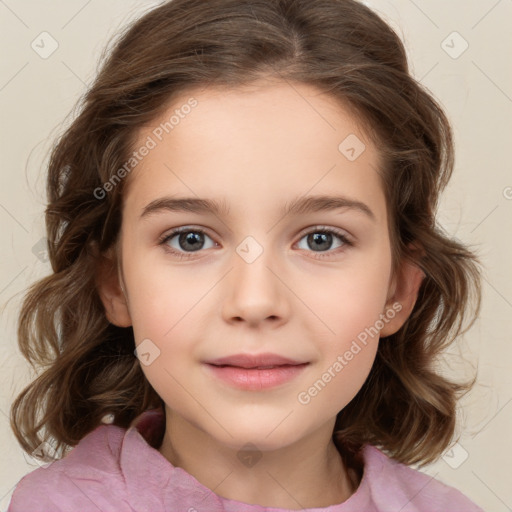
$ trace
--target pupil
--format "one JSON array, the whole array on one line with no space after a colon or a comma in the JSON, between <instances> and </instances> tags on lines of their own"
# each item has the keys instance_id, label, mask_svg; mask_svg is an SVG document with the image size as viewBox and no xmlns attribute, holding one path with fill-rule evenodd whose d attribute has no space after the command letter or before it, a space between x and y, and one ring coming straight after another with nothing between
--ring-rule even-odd
<instances>
[{"instance_id":1,"label":"pupil","mask_svg":"<svg viewBox=\"0 0 512 512\"><path fill-rule=\"evenodd\" d=\"M180 235L180 246L185 250L188 243L190 249L193 251L199 250L202 244L204 243L202 234L200 233L189 232ZM332 235L329 233L313 233L308 236L308 243L316 244L318 249L325 250L329 249L332 242Z\"/></svg>"},{"instance_id":2,"label":"pupil","mask_svg":"<svg viewBox=\"0 0 512 512\"><path fill-rule=\"evenodd\" d=\"M309 236L309 242L313 242L316 244L320 244L321 246L317 248L324 249L329 249L331 242L332 235L328 233L315 233L310 235Z\"/></svg>"},{"instance_id":3,"label":"pupil","mask_svg":"<svg viewBox=\"0 0 512 512\"><path fill-rule=\"evenodd\" d=\"M186 245L189 244L192 251L198 250L203 242L201 233L188 232L180 235L180 245L183 249L187 249Z\"/></svg>"}]
</instances>

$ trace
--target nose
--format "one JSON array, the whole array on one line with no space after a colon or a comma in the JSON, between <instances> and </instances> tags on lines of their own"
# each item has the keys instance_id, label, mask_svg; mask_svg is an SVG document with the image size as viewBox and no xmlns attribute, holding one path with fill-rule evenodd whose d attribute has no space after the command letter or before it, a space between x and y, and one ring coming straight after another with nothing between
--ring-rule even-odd
<instances>
[{"instance_id":1,"label":"nose","mask_svg":"<svg viewBox=\"0 0 512 512\"><path fill-rule=\"evenodd\" d=\"M229 273L224 282L222 313L224 320L229 323L237 323L246 322L248 326L256 327L263 323L268 324L275 328L288 321L290 313L290 305L289 300L292 293L286 284L286 279L275 263L275 259L265 251L254 261L250 262L246 261L236 253L233 258L234 268Z\"/></svg>"}]
</instances>

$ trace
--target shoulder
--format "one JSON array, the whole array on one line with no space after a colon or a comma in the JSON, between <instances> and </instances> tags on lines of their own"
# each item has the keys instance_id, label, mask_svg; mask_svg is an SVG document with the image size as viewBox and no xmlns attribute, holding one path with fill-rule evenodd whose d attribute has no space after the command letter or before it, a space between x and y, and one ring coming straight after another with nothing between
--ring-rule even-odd
<instances>
[{"instance_id":1,"label":"shoulder","mask_svg":"<svg viewBox=\"0 0 512 512\"><path fill-rule=\"evenodd\" d=\"M7 512L14 512L30 510L34 512L41 511L80 510L84 511L113 510L105 500L105 487L111 489L111 498L116 495L117 490L122 495L123 480L119 462L119 457L125 429L111 425L101 425L87 435L69 452L61 459L33 470L22 478L16 486Z\"/></svg>"},{"instance_id":2,"label":"shoulder","mask_svg":"<svg viewBox=\"0 0 512 512\"><path fill-rule=\"evenodd\" d=\"M374 446L366 445L363 450L364 464L364 470L363 479L367 479L367 483L378 510L386 511L399 510L406 512L485 512L458 490L441 482L430 476L392 459Z\"/></svg>"}]
</instances>

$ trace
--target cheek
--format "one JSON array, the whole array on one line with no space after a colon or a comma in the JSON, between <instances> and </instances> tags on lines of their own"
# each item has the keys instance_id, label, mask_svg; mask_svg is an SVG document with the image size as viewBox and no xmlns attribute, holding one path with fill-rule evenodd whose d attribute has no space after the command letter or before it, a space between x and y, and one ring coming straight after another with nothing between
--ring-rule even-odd
<instances>
[{"instance_id":1,"label":"cheek","mask_svg":"<svg viewBox=\"0 0 512 512\"><path fill-rule=\"evenodd\" d=\"M316 329L316 334L325 340L325 345L333 350L342 350L345 344L356 337L365 329L375 325L384 311L387 297L390 274L390 257L386 251L375 251L367 257L347 259L346 264L341 264L339 270L329 269L329 272L316 275L314 281L305 281L302 287L296 286L297 294L306 298L305 302L308 307L303 309L304 313L303 325Z\"/></svg>"},{"instance_id":2,"label":"cheek","mask_svg":"<svg viewBox=\"0 0 512 512\"><path fill-rule=\"evenodd\" d=\"M197 345L201 337L197 336L198 314L202 314L196 295L188 297L182 293L178 295L170 289L164 290L160 283L154 290L157 300L147 300L133 305L138 309L133 319L134 333L138 353L142 353L143 347L147 347L153 361L147 366L141 364L142 369L151 385L166 402L177 406L190 400L190 396L183 392L183 385L187 383L186 387L190 391L190 366L197 350Z\"/></svg>"},{"instance_id":3,"label":"cheek","mask_svg":"<svg viewBox=\"0 0 512 512\"><path fill-rule=\"evenodd\" d=\"M372 367L378 347L379 339L379 332L382 328L382 315L386 313L385 309L390 271L390 259L385 252L374 252L373 257L348 265L335 274L331 273L316 281L315 286L303 291L307 297L308 310L314 314L305 314L302 327L309 332L309 338L317 340L318 370L301 390L297 397L298 403L307 410L309 414L324 416L335 415L351 401L364 383Z\"/></svg>"},{"instance_id":4,"label":"cheek","mask_svg":"<svg viewBox=\"0 0 512 512\"><path fill-rule=\"evenodd\" d=\"M317 369L300 390L296 398L299 405L306 413L319 418L328 418L334 416L351 401L363 385L371 370L378 348L380 331L382 327L380 321L387 292L375 286L376 280L369 280L364 285L361 279L357 279L357 285L350 285L346 280L336 288L328 299L317 291L310 296L310 304L315 306L323 322L311 322L305 326L309 331L309 337L316 340L316 347L318 360Z\"/></svg>"},{"instance_id":5,"label":"cheek","mask_svg":"<svg viewBox=\"0 0 512 512\"><path fill-rule=\"evenodd\" d=\"M162 265L141 264L134 259L126 261L125 269L127 285L131 291L129 309L138 353L149 353L150 365L141 364L142 369L150 383L165 400L165 395L173 397L174 402L181 397L183 391L179 384L188 378L183 360L194 358L196 347L202 336L197 336L198 326L204 322L206 294L212 285L198 279L192 273ZM145 362L141 357L141 363Z\"/></svg>"},{"instance_id":6,"label":"cheek","mask_svg":"<svg viewBox=\"0 0 512 512\"><path fill-rule=\"evenodd\" d=\"M321 418L326 420L335 416L351 401L360 390L369 374L374 360L378 345L378 337L364 344L356 340L333 355L319 373L312 378L298 393L296 399L301 412L312 417Z\"/></svg>"},{"instance_id":7,"label":"cheek","mask_svg":"<svg viewBox=\"0 0 512 512\"><path fill-rule=\"evenodd\" d=\"M197 306L210 286L184 267L165 265L161 256L157 258L144 258L144 254L137 255L136 249L125 260L125 277L130 294L129 308L135 336L137 342L145 338L152 338L161 340L165 342L182 323L196 314Z\"/></svg>"},{"instance_id":8,"label":"cheek","mask_svg":"<svg viewBox=\"0 0 512 512\"><path fill-rule=\"evenodd\" d=\"M320 414L323 407L327 409L328 414L336 414L356 395L366 379L372 367L378 347L380 330L378 322L382 311L382 301L372 301L371 297L361 294L358 299L338 301L335 310L330 306L330 315L324 310L325 323L329 325L330 332L325 336L325 329L322 329L323 335L312 332L310 336L316 338L317 342L316 347L318 359L317 372L312 376L306 388L302 389L307 395L304 401L297 397L300 404L308 404L314 397Z\"/></svg>"}]
</instances>

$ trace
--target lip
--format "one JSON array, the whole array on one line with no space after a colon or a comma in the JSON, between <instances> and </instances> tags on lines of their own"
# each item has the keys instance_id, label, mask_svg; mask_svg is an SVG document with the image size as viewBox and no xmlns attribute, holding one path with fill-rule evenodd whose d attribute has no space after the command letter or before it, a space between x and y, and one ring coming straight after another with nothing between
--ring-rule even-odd
<instances>
[{"instance_id":1,"label":"lip","mask_svg":"<svg viewBox=\"0 0 512 512\"><path fill-rule=\"evenodd\" d=\"M269 353L263 353L261 354L236 354L212 360L205 361L207 364L218 365L216 366L225 365L234 366L242 368L254 368L267 366L300 365L308 362L306 361L300 361L291 359L280 355Z\"/></svg>"},{"instance_id":2,"label":"lip","mask_svg":"<svg viewBox=\"0 0 512 512\"><path fill-rule=\"evenodd\" d=\"M245 390L258 391L280 386L292 380L304 371L309 362L303 362L290 359L279 355L266 353L253 355L247 354L238 354L205 362L205 366L208 372L216 378L236 388Z\"/></svg>"}]
</instances>

